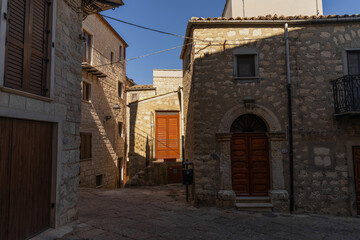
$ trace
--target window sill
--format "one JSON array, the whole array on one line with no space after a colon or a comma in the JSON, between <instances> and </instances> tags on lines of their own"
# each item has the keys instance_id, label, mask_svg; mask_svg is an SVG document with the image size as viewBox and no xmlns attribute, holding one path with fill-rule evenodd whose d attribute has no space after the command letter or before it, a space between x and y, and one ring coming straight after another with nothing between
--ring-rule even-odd
<instances>
[{"instance_id":1,"label":"window sill","mask_svg":"<svg viewBox=\"0 0 360 240\"><path fill-rule=\"evenodd\" d=\"M91 161L92 159L93 158L89 158L87 159L80 159L80 163L81 162Z\"/></svg>"},{"instance_id":2,"label":"window sill","mask_svg":"<svg viewBox=\"0 0 360 240\"><path fill-rule=\"evenodd\" d=\"M260 79L259 76L255 76L257 77L234 77L235 80L256 80Z\"/></svg>"},{"instance_id":3,"label":"window sill","mask_svg":"<svg viewBox=\"0 0 360 240\"><path fill-rule=\"evenodd\" d=\"M41 96L26 92L19 90L14 89L0 86L0 91L1 91L5 92L22 96L35 99L42 101L49 102L53 102L53 99L48 97Z\"/></svg>"}]
</instances>

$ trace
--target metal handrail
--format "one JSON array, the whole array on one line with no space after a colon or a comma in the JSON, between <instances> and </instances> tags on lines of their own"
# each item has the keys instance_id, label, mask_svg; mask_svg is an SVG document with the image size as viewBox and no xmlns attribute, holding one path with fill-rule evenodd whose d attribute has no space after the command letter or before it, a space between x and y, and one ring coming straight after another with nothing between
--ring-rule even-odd
<instances>
[{"instance_id":1,"label":"metal handrail","mask_svg":"<svg viewBox=\"0 0 360 240\"><path fill-rule=\"evenodd\" d=\"M333 92L334 100L335 114L339 114L352 113L356 112L360 113L360 75L347 75L342 77L335 80L331 81L333 85Z\"/></svg>"}]
</instances>

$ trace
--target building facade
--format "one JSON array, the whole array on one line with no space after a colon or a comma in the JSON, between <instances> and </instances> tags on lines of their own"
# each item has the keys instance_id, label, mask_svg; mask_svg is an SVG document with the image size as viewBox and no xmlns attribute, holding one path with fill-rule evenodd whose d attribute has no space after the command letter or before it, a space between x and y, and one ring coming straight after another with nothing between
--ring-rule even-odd
<instances>
[{"instance_id":1,"label":"building facade","mask_svg":"<svg viewBox=\"0 0 360 240\"><path fill-rule=\"evenodd\" d=\"M111 188L120 187L124 179L125 139L125 113L126 109L125 88L125 79L126 75L125 66L125 56L127 44L123 39L109 24L104 18L99 15L93 15L86 18L83 24L83 40L82 89L82 103L80 133L81 140L80 155L80 187L100 187Z\"/></svg>"},{"instance_id":2,"label":"building facade","mask_svg":"<svg viewBox=\"0 0 360 240\"><path fill-rule=\"evenodd\" d=\"M322 0L274 0L270 1L266 0L227 0L223 12L222 16L227 18L246 17L253 17L271 15L275 14L279 16L283 15L286 16L294 16L301 15L305 16L322 15L323 13L323 7Z\"/></svg>"},{"instance_id":3,"label":"building facade","mask_svg":"<svg viewBox=\"0 0 360 240\"><path fill-rule=\"evenodd\" d=\"M137 85L127 88L127 96L129 104L128 116L129 142L128 156L129 160L129 180L128 185L158 185L162 184L180 182L181 178L182 146L181 144L182 128L181 94L182 94L182 70L154 70L153 75L153 85Z\"/></svg>"},{"instance_id":4,"label":"building facade","mask_svg":"<svg viewBox=\"0 0 360 240\"><path fill-rule=\"evenodd\" d=\"M0 7L1 16L0 25L0 129L1 140L0 167L0 239L27 239L47 229L61 226L77 218L77 192L79 177L80 113L81 105L81 52L82 46L80 41L82 20L87 14L123 5L122 1L115 1L110 6L104 2L100 3L96 2L91 6L76 0L72 1L54 0L47 1L33 0L22 1L6 0L1 2Z\"/></svg>"},{"instance_id":5,"label":"building facade","mask_svg":"<svg viewBox=\"0 0 360 240\"><path fill-rule=\"evenodd\" d=\"M181 56L184 63L185 157L194 164L194 182L192 193L194 203L221 206L236 206L241 209L251 209L255 207L283 212L290 211L292 202L295 212L347 215L359 215L359 168L360 124L359 117L360 89L359 80L360 18L356 16L284 17L257 17L251 20L218 18L211 19L193 18L188 25L185 43L193 43L184 47Z\"/></svg>"}]
</instances>

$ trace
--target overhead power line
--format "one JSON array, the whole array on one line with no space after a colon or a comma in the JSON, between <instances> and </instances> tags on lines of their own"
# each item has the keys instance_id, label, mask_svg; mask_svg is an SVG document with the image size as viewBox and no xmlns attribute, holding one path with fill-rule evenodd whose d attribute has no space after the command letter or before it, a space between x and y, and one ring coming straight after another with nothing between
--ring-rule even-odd
<instances>
[{"instance_id":1,"label":"overhead power line","mask_svg":"<svg viewBox=\"0 0 360 240\"><path fill-rule=\"evenodd\" d=\"M132 60L136 60L137 59L142 58L153 55L169 51L179 48L183 47L184 46L191 45L194 43L189 43L181 45L178 46L163 50L140 56L124 60L127 62ZM115 61L115 62L103 64L94 66L95 67L100 67L112 65L119 63L122 63L122 61ZM99 51L98 49L97 51Z\"/></svg>"},{"instance_id":2,"label":"overhead power line","mask_svg":"<svg viewBox=\"0 0 360 240\"><path fill-rule=\"evenodd\" d=\"M115 18L101 14L99 14L103 17L114 20L115 21L119 22L133 26L144 29L155 32L167 35L179 37L183 38L192 39L194 39L193 38L180 35L163 31L147 27L139 25L125 21Z\"/></svg>"}]
</instances>

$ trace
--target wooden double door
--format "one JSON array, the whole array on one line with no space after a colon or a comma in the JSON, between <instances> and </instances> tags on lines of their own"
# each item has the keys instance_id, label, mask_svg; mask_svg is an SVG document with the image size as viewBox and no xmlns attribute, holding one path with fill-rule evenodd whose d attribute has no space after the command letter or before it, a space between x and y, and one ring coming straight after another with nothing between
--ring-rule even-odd
<instances>
[{"instance_id":1,"label":"wooden double door","mask_svg":"<svg viewBox=\"0 0 360 240\"><path fill-rule=\"evenodd\" d=\"M357 210L357 214L360 215L360 146L358 146L353 148L354 169L355 185L356 189L356 200Z\"/></svg>"},{"instance_id":2,"label":"wooden double door","mask_svg":"<svg viewBox=\"0 0 360 240\"><path fill-rule=\"evenodd\" d=\"M270 172L269 163L268 140L265 133L251 133L247 134L239 133L235 133L232 138L231 147L232 182L233 188L237 196L268 196L268 192L270 187Z\"/></svg>"},{"instance_id":3,"label":"wooden double door","mask_svg":"<svg viewBox=\"0 0 360 240\"><path fill-rule=\"evenodd\" d=\"M32 236L50 227L50 223L52 168L52 156L53 126L51 123L32 121L4 118L0 118L0 223L0 240L22 240Z\"/></svg>"}]
</instances>

